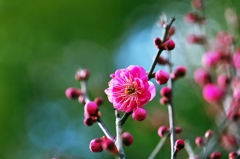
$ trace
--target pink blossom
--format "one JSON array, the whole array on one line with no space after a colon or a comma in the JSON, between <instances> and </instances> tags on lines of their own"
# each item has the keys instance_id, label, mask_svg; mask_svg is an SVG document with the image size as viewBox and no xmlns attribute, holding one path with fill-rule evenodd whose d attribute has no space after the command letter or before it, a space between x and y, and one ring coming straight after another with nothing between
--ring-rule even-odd
<instances>
[{"instance_id":1,"label":"pink blossom","mask_svg":"<svg viewBox=\"0 0 240 159\"><path fill-rule=\"evenodd\" d=\"M240 50L238 51L234 54L233 55L232 59L234 67L238 70L240 71Z\"/></svg>"},{"instance_id":2,"label":"pink blossom","mask_svg":"<svg viewBox=\"0 0 240 159\"><path fill-rule=\"evenodd\" d=\"M120 111L126 112L130 112L139 107L141 107L154 98L156 94L156 90L155 87L152 82L148 81L147 72L140 66L131 65L125 69L121 69L117 70L114 74L110 74L112 78L109 83L109 88L106 89L105 92L108 96L109 101L113 104L114 108Z\"/></svg>"},{"instance_id":3,"label":"pink blossom","mask_svg":"<svg viewBox=\"0 0 240 159\"><path fill-rule=\"evenodd\" d=\"M221 53L219 52L209 52L205 53L202 57L202 65L209 68L210 67L214 67L220 60Z\"/></svg>"},{"instance_id":4,"label":"pink blossom","mask_svg":"<svg viewBox=\"0 0 240 159\"><path fill-rule=\"evenodd\" d=\"M203 96L206 101L211 103L212 102L217 102L221 100L222 100L222 97L223 99L225 93L224 92L220 87L214 84L207 84L203 89Z\"/></svg>"}]
</instances>

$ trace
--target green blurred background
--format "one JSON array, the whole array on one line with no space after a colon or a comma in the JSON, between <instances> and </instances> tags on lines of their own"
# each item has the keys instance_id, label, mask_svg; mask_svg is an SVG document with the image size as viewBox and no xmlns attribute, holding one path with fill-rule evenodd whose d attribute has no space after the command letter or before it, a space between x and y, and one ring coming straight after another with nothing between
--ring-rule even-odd
<instances>
[{"instance_id":1,"label":"green blurred background","mask_svg":"<svg viewBox=\"0 0 240 159\"><path fill-rule=\"evenodd\" d=\"M54 157L58 159L71 159L114 158L108 152L98 153L91 153L88 146L91 139L103 136L98 126L87 127L83 126L83 106L76 101L71 101L66 98L64 93L67 87L79 87L79 83L73 77L78 67L88 68L91 72L91 77L89 81L89 92L92 99L99 95L105 99L105 104L101 108L103 119L113 134L114 130L114 113L111 105L107 100L103 90L107 88L107 83L110 79L109 74L114 72L117 68L126 67L131 64L138 64L148 69L156 50L153 44L153 38L162 34L162 30L155 25L163 11L168 17L177 16L174 25L176 29L176 34L173 38L176 43L176 48L173 52L174 66L180 65L188 65L188 76L178 81L175 86L174 99L176 110L176 123L183 128L183 133L177 138L189 139L194 148L194 137L204 134L207 129L214 127L214 117L209 110L207 105L202 99L200 90L192 80L193 69L200 65L199 59L202 49L197 46L190 46L186 44L185 36L192 31L192 26L184 24L183 17L185 13L192 10L189 0L142 0L134 1L124 0L118 1L102 0L98 1L76 0L1 0L0 5L0 159L50 159ZM158 104L160 96L157 92L157 97L145 107L149 113L146 120L142 122L135 122L130 117L123 129L131 132L135 140L133 145L125 148L128 159L141 159L147 158L159 140L157 130L160 125L168 124L167 108ZM237 5L240 1L208 0L206 4L206 15L215 19L209 19L207 32L209 36L214 35L219 30L227 29L224 17L224 10L233 3ZM169 141L167 141L157 158L169 159ZM187 158L186 151L179 152L179 158Z\"/></svg>"}]
</instances>

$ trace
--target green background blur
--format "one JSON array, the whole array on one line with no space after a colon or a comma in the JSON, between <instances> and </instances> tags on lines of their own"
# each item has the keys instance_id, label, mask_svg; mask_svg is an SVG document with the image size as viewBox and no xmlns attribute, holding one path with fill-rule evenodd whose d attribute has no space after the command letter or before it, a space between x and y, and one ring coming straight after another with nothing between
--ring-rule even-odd
<instances>
[{"instance_id":1,"label":"green background blur","mask_svg":"<svg viewBox=\"0 0 240 159\"><path fill-rule=\"evenodd\" d=\"M143 65L148 70L150 66L151 61L156 49L153 44L153 37L161 36L162 30L155 25L163 11L168 17L177 16L174 25L176 29L176 34L173 38L176 43L176 49L172 52L176 65L188 65L188 73L187 77L178 81L175 86L174 99L176 110L176 123L183 128L182 134L178 138L188 139L194 148L194 137L203 135L207 129L214 127L214 117L209 110L207 104L202 100L200 88L196 86L192 79L193 69L200 65L199 59L202 49L197 46L190 46L186 44L185 36L191 31L192 26L184 24L183 17L185 13L192 10L189 0L140 0L136 1L122 0L102 0L96 1L74 0L3 0L0 3L0 159L50 159L54 157L58 159L71 159L114 158L108 152L92 153L88 148L90 140L103 136L97 124L91 127L84 127L83 122L83 106L76 101L68 100L65 96L65 90L69 87L79 87L79 83L74 78L75 71L80 67L88 68L91 72L91 77L89 81L89 92L92 99L99 95L105 99L105 104L101 108L103 120L114 135L114 114L112 106L108 101L104 92L110 79L109 74L122 67L126 67L131 64ZM136 122L130 118L124 126L124 131L130 131L134 138L134 145L124 148L128 159L143 159L147 158L159 140L157 130L160 125L168 124L167 108L158 104L160 96L157 92L157 97L146 106L148 113L147 119L142 122ZM214 35L219 30L227 29L224 17L224 10L233 3L237 6L240 2L217 0L207 0L206 15L212 18L207 23L209 36ZM161 159L169 159L169 141L167 141L157 157ZM186 150L179 152L179 158L187 158ZM158 92L161 87L157 87Z\"/></svg>"}]
</instances>

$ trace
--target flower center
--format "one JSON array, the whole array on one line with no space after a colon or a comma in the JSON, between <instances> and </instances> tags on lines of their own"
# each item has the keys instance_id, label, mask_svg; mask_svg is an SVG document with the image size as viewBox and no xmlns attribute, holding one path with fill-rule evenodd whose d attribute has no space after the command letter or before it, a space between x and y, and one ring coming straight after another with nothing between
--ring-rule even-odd
<instances>
[{"instance_id":1,"label":"flower center","mask_svg":"<svg viewBox=\"0 0 240 159\"><path fill-rule=\"evenodd\" d=\"M127 86L125 90L125 93L129 95L134 93L135 92L135 88L132 86Z\"/></svg>"}]
</instances>

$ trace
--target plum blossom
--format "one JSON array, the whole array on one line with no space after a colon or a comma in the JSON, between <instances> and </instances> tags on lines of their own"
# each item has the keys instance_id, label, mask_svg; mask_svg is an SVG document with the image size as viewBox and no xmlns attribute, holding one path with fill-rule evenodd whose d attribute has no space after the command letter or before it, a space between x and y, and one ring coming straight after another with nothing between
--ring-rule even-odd
<instances>
[{"instance_id":1,"label":"plum blossom","mask_svg":"<svg viewBox=\"0 0 240 159\"><path fill-rule=\"evenodd\" d=\"M144 106L146 104L155 97L156 93L156 89L152 82L148 81L148 78L147 73L144 68L141 67L141 66L131 65L125 69L119 69L115 71L115 73L110 75L112 78L109 83L109 88L106 89L105 92L107 95L110 102L113 103L114 108L120 111L128 113L136 109L137 108Z\"/></svg>"}]
</instances>

